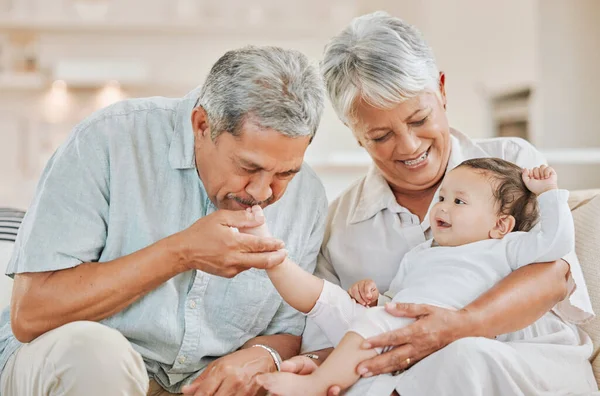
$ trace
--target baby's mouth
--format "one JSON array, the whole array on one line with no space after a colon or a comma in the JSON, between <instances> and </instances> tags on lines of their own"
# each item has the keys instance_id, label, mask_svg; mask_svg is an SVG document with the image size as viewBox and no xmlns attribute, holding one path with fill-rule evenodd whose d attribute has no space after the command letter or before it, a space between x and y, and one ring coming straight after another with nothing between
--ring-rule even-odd
<instances>
[{"instance_id":1,"label":"baby's mouth","mask_svg":"<svg viewBox=\"0 0 600 396\"><path fill-rule=\"evenodd\" d=\"M445 221L440 219L436 219L437 225L440 228L450 228L451 226L451 224Z\"/></svg>"}]
</instances>

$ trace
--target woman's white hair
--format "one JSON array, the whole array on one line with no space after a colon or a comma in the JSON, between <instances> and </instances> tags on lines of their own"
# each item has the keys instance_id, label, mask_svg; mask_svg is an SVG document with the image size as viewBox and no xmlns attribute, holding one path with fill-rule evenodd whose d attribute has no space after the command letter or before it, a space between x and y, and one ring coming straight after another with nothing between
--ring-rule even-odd
<instances>
[{"instance_id":1,"label":"woman's white hair","mask_svg":"<svg viewBox=\"0 0 600 396\"><path fill-rule=\"evenodd\" d=\"M389 108L417 95L425 89L437 90L439 86L439 73L432 51L416 28L384 12L377 12L356 18L340 34L332 38L326 47L322 64L322 71L329 97L339 118L347 124L353 117L354 107L360 99L377 108Z\"/></svg>"}]
</instances>

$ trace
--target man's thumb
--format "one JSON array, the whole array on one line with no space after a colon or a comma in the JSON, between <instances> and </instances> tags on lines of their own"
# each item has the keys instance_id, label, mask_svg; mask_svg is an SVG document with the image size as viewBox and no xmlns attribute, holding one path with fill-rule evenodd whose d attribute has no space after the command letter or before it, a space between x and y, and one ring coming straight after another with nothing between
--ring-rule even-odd
<instances>
[{"instance_id":1,"label":"man's thumb","mask_svg":"<svg viewBox=\"0 0 600 396\"><path fill-rule=\"evenodd\" d=\"M259 226L263 224L265 220L264 215L258 216L253 212L241 210L237 211L226 210L222 210L221 223L226 226L238 228L250 228Z\"/></svg>"}]
</instances>

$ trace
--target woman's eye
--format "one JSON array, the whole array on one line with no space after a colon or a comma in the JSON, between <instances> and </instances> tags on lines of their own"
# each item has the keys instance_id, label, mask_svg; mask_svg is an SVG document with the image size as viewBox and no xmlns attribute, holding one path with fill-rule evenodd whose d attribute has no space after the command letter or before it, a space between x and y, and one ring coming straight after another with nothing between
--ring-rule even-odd
<instances>
[{"instance_id":1,"label":"woman's eye","mask_svg":"<svg viewBox=\"0 0 600 396\"><path fill-rule=\"evenodd\" d=\"M465 204L465 202L459 199L456 199L454 200L455 204L462 205L460 204Z\"/></svg>"},{"instance_id":2,"label":"woman's eye","mask_svg":"<svg viewBox=\"0 0 600 396\"><path fill-rule=\"evenodd\" d=\"M416 126L420 126L424 125L427 120L429 116L426 116L421 120L409 123L411 124L409 125Z\"/></svg>"},{"instance_id":3,"label":"woman's eye","mask_svg":"<svg viewBox=\"0 0 600 396\"><path fill-rule=\"evenodd\" d=\"M381 142L387 140L391 134L391 132L388 132L388 133L382 136L377 138L373 138L372 141L377 142Z\"/></svg>"}]
</instances>

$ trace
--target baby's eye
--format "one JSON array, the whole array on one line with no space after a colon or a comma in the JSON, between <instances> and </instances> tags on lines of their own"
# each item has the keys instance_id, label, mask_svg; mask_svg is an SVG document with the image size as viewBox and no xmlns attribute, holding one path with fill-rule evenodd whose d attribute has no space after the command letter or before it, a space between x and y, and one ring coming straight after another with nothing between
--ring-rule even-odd
<instances>
[{"instance_id":1,"label":"baby's eye","mask_svg":"<svg viewBox=\"0 0 600 396\"><path fill-rule=\"evenodd\" d=\"M459 205L466 204L465 202L457 198L454 201L454 203Z\"/></svg>"},{"instance_id":2,"label":"baby's eye","mask_svg":"<svg viewBox=\"0 0 600 396\"><path fill-rule=\"evenodd\" d=\"M443 202L444 201L444 197L443 196L439 196L439 202Z\"/></svg>"}]
</instances>

